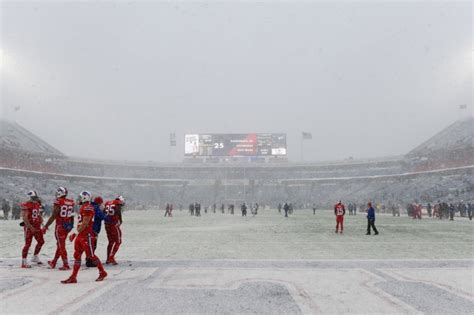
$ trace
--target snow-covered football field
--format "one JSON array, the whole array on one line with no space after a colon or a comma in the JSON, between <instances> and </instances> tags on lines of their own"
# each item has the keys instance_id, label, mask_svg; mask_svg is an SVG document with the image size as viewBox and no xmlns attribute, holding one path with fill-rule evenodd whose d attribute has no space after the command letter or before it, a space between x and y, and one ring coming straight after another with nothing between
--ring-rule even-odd
<instances>
[{"instance_id":1,"label":"snow-covered football field","mask_svg":"<svg viewBox=\"0 0 474 315\"><path fill-rule=\"evenodd\" d=\"M413 220L405 216L378 215L376 223L380 235L365 236L366 220L362 212L356 216L346 216L344 235L334 233L335 219L331 211L318 211L314 217L311 210L297 210L290 218L285 218L275 210L261 210L256 217L216 213L202 213L202 217L192 217L185 211L174 210L174 218L164 218L164 211L128 211L124 214L123 243L117 257L119 266L106 266L109 276L104 282L96 283L97 269L82 268L76 285L63 285L58 282L70 276L68 271L49 270L43 265L27 270L19 268L23 234L18 221L0 221L0 313L246 313L459 313L471 313L474 308L474 222L456 216L455 221L431 219ZM54 236L49 230L40 258L45 262L53 255L55 247ZM106 238L104 230L99 239L98 256L104 260ZM72 260L72 244L68 244L68 253Z\"/></svg>"}]
</instances>

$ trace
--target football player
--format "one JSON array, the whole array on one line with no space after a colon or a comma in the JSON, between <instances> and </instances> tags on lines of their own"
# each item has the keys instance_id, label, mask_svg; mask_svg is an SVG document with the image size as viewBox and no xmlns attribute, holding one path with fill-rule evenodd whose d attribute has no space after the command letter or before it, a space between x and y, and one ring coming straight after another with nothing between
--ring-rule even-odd
<instances>
[{"instance_id":1,"label":"football player","mask_svg":"<svg viewBox=\"0 0 474 315\"><path fill-rule=\"evenodd\" d=\"M72 275L67 279L60 282L66 284L77 283L77 277L81 264L81 258L84 251L87 257L96 265L99 271L99 276L95 281L100 281L104 280L107 274L99 258L94 254L93 247L93 240L94 236L93 227L93 220L95 213L94 208L91 204L91 194L86 191L80 193L78 201L81 206L78 217L77 238L75 233L72 233L69 238L72 242L75 238L74 247L74 260L75 258Z\"/></svg>"},{"instance_id":2,"label":"football player","mask_svg":"<svg viewBox=\"0 0 474 315\"><path fill-rule=\"evenodd\" d=\"M52 214L43 228L43 234L47 231L49 226L55 221L56 222L55 229L55 235L57 246L54 258L50 261L48 263L51 269L54 269L60 256L63 262L63 266L58 269L61 270L68 270L70 269L68 261L66 246L66 240L68 233L72 230L74 222L73 211L74 213L74 201L67 198L68 190L63 187L59 187L55 193L56 199L54 202Z\"/></svg>"},{"instance_id":3,"label":"football player","mask_svg":"<svg viewBox=\"0 0 474 315\"><path fill-rule=\"evenodd\" d=\"M28 200L21 204L21 213L23 221L24 234L25 244L22 251L22 261L21 268L32 268L27 262L27 258L28 252L32 242L33 236L37 242L34 252L34 255L31 261L38 264L42 264L38 256L39 253L44 243L43 234L41 228L42 221L41 210L41 203L38 195L36 191L29 191L27 194Z\"/></svg>"},{"instance_id":4,"label":"football player","mask_svg":"<svg viewBox=\"0 0 474 315\"><path fill-rule=\"evenodd\" d=\"M105 213L108 219L104 222L105 224L105 228L108 240L107 253L107 257L106 264L118 265L115 260L115 256L119 249L122 241L122 234L121 230L122 218L122 209L125 204L125 200L122 196L118 196L115 200L105 202Z\"/></svg>"},{"instance_id":5,"label":"football player","mask_svg":"<svg viewBox=\"0 0 474 315\"><path fill-rule=\"evenodd\" d=\"M102 197L98 196L97 196L91 204L94 208L95 212L94 218L93 229L95 236L93 240L93 250L95 254L95 252L97 245L97 241L99 236L100 230L101 232L102 221L108 221L108 218L102 210L101 208L103 203L103 201ZM89 267L96 267L96 265L91 260L87 258L86 261L86 266Z\"/></svg>"},{"instance_id":6,"label":"football player","mask_svg":"<svg viewBox=\"0 0 474 315\"><path fill-rule=\"evenodd\" d=\"M336 228L335 233L338 233L339 227L340 225L340 234L344 233L343 232L343 224L345 212L345 207L342 203L340 199L337 204L334 207L334 213L336 216Z\"/></svg>"}]
</instances>

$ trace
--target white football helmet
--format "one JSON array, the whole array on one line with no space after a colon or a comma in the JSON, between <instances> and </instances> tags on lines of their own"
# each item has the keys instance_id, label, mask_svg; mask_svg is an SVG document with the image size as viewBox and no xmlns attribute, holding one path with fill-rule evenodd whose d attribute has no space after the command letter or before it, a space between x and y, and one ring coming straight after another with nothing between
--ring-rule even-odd
<instances>
[{"instance_id":1,"label":"white football helmet","mask_svg":"<svg viewBox=\"0 0 474 315\"><path fill-rule=\"evenodd\" d=\"M28 196L29 200L34 201L38 201L39 199L39 197L36 191L32 190L27 193L27 198Z\"/></svg>"},{"instance_id":2,"label":"white football helmet","mask_svg":"<svg viewBox=\"0 0 474 315\"><path fill-rule=\"evenodd\" d=\"M120 201L122 205L125 205L125 200L123 196L121 195L120 195L115 199Z\"/></svg>"},{"instance_id":3,"label":"white football helmet","mask_svg":"<svg viewBox=\"0 0 474 315\"><path fill-rule=\"evenodd\" d=\"M80 193L78 197L78 202L81 204L83 204L87 202L90 202L92 198L91 193L86 191L84 191Z\"/></svg>"},{"instance_id":4,"label":"white football helmet","mask_svg":"<svg viewBox=\"0 0 474 315\"><path fill-rule=\"evenodd\" d=\"M68 192L68 190L64 187L58 187L55 194L56 198L65 197L67 196Z\"/></svg>"}]
</instances>

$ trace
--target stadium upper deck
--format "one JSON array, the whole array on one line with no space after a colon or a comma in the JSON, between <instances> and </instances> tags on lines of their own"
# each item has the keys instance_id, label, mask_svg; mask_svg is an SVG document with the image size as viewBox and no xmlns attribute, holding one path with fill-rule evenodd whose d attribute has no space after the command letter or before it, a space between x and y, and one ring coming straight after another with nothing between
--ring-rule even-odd
<instances>
[{"instance_id":1,"label":"stadium upper deck","mask_svg":"<svg viewBox=\"0 0 474 315\"><path fill-rule=\"evenodd\" d=\"M210 202L232 199L237 200L249 199L270 202L279 199L294 199L310 201L325 199L333 199L350 194L354 199L375 198L407 200L421 196L431 196L435 198L447 198L454 194L465 194L464 198L472 197L474 154L472 143L472 133L464 131L474 123L472 119L457 122L439 133L439 141L437 135L427 142L429 150L421 146L406 156L370 160L331 162L326 163L242 164L225 163L221 164L174 164L140 163L124 161L98 161L79 158L69 158L15 124L2 121L1 131L0 172L4 177L0 185L4 195L12 194L17 195L28 186L28 182L39 183L48 191L60 182L79 187L92 187L100 191L119 191L124 194L130 193L150 202L198 200ZM42 143L40 147L30 148L36 142Z\"/></svg>"}]
</instances>

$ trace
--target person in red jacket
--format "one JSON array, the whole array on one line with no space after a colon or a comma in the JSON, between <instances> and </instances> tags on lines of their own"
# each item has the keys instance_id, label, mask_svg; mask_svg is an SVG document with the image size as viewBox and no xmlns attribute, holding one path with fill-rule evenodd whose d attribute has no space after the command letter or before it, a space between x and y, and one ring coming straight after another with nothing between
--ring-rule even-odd
<instances>
[{"instance_id":1,"label":"person in red jacket","mask_svg":"<svg viewBox=\"0 0 474 315\"><path fill-rule=\"evenodd\" d=\"M104 268L99 258L94 254L93 245L93 239L95 235L93 231L93 225L95 213L95 210L91 203L91 193L84 191L79 196L78 202L81 206L78 217L77 238L75 233L72 233L69 238L72 242L75 238L74 247L74 263L72 275L67 279L60 282L66 284L77 283L77 275L81 266L81 258L83 253L86 252L86 257L92 261L99 271L99 276L95 281L102 281L107 277L107 273Z\"/></svg>"},{"instance_id":2,"label":"person in red jacket","mask_svg":"<svg viewBox=\"0 0 474 315\"><path fill-rule=\"evenodd\" d=\"M105 204L105 212L107 219L105 222L105 228L108 240L107 253L107 257L106 264L118 265L115 259L115 256L119 249L122 242L122 234L121 230L122 220L122 210L125 204L125 200L122 196L118 196L115 200L107 201Z\"/></svg>"},{"instance_id":3,"label":"person in red jacket","mask_svg":"<svg viewBox=\"0 0 474 315\"><path fill-rule=\"evenodd\" d=\"M339 200L337 204L334 207L334 213L336 217L336 228L335 233L338 233L339 229L339 225L340 227L340 234L344 233L343 232L343 224L345 212L345 207L340 200Z\"/></svg>"},{"instance_id":4,"label":"person in red jacket","mask_svg":"<svg viewBox=\"0 0 474 315\"><path fill-rule=\"evenodd\" d=\"M413 206L413 219L417 219L415 218L421 219L422 211L422 205L418 203L414 203Z\"/></svg>"},{"instance_id":5,"label":"person in red jacket","mask_svg":"<svg viewBox=\"0 0 474 315\"><path fill-rule=\"evenodd\" d=\"M36 191L29 191L27 194L29 200L21 204L21 210L23 221L24 234L25 244L22 251L22 261L21 268L32 268L27 262L27 258L28 252L32 242L32 239L35 238L37 242L32 260L33 263L42 264L38 256L39 253L44 243L43 233L41 227L42 221L41 208L41 204L40 200Z\"/></svg>"},{"instance_id":6,"label":"person in red jacket","mask_svg":"<svg viewBox=\"0 0 474 315\"><path fill-rule=\"evenodd\" d=\"M66 247L66 240L69 232L72 230L74 221L74 206L75 204L73 200L67 198L68 190L64 187L58 187L56 194L56 199L54 202L52 215L44 226L43 233L47 231L49 226L55 221L56 223L54 232L57 243L57 246L54 258L50 261L48 263L51 269L54 269L59 258L61 257L64 265L58 269L61 270L69 270L70 268L68 263L68 259Z\"/></svg>"}]
</instances>

